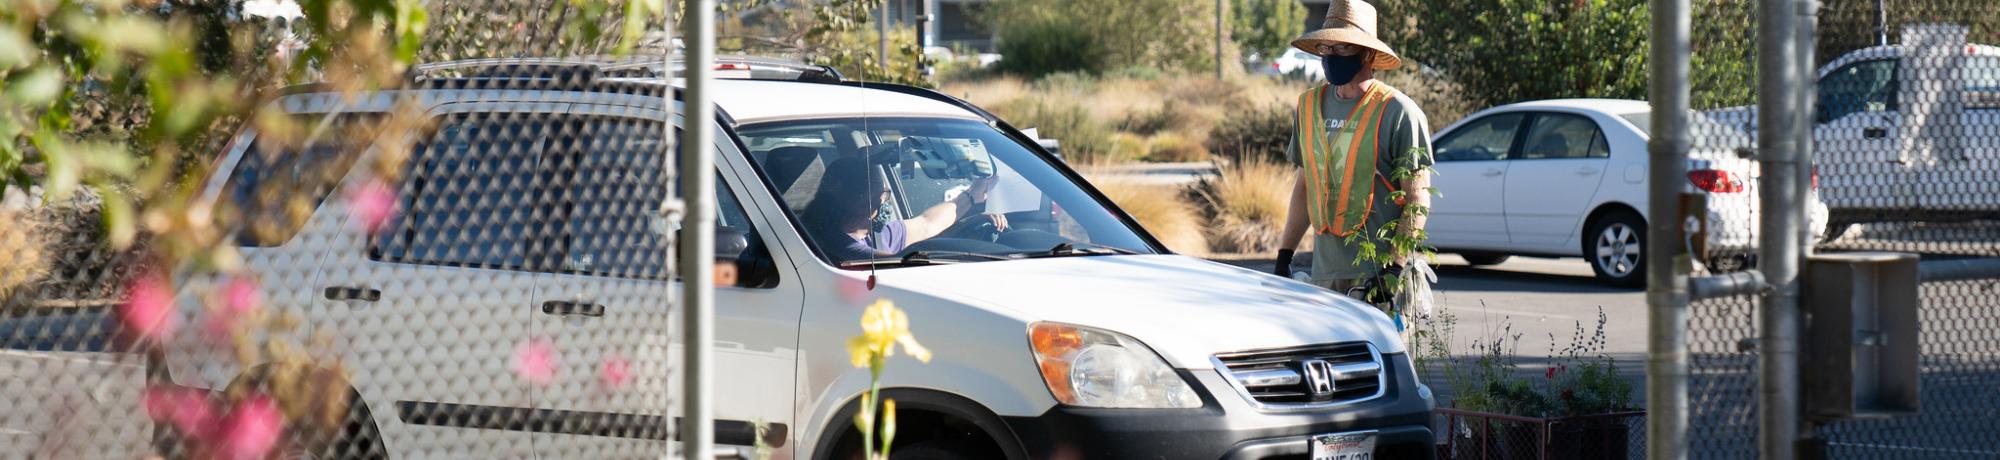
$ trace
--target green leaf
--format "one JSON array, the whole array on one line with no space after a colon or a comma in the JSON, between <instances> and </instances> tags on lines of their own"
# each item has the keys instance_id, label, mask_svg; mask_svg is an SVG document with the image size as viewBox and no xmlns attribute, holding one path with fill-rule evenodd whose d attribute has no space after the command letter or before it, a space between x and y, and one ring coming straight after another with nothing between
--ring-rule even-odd
<instances>
[{"instance_id":1,"label":"green leaf","mask_svg":"<svg viewBox=\"0 0 2000 460\"><path fill-rule=\"evenodd\" d=\"M53 101L62 93L63 83L61 72L50 66L39 66L24 74L19 75L9 81L4 93L7 99L17 104L27 106L43 106Z\"/></svg>"},{"instance_id":2,"label":"green leaf","mask_svg":"<svg viewBox=\"0 0 2000 460\"><path fill-rule=\"evenodd\" d=\"M136 225L133 206L128 200L126 196L110 186L99 186L94 188L99 194L103 203L102 214L103 223L107 232L109 242L113 248L123 249L131 246L136 238Z\"/></svg>"}]
</instances>

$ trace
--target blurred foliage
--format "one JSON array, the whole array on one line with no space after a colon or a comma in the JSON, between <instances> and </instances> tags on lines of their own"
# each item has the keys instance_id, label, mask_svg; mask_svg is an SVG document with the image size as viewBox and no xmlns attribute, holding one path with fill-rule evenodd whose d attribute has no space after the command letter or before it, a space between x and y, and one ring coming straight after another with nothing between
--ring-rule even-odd
<instances>
[{"instance_id":1,"label":"blurred foliage","mask_svg":"<svg viewBox=\"0 0 2000 460\"><path fill-rule=\"evenodd\" d=\"M1083 2L1064 0L998 0L984 9L982 19L999 34L1004 66L1031 76L1064 71L1098 72L1136 66L1151 67L1172 72L1213 72L1215 64L1215 13L1213 3L1176 0L1100 0ZM1063 64L1074 63L1079 59L1085 60L1081 66L1023 66L1009 61L1030 60ZM1010 41L1045 39L1050 41L1009 52ZM1063 58L1025 53L1021 51L1063 53ZM1043 34L1060 34L1060 40L1047 38ZM1233 57L1235 49L1224 50Z\"/></svg>"},{"instance_id":2,"label":"blurred foliage","mask_svg":"<svg viewBox=\"0 0 2000 460\"><path fill-rule=\"evenodd\" d=\"M1215 127L1208 140L1208 148L1214 153L1238 162L1262 162L1288 164L1286 149L1292 136L1293 121L1296 115L1291 104L1265 104L1241 107Z\"/></svg>"},{"instance_id":3,"label":"blurred foliage","mask_svg":"<svg viewBox=\"0 0 2000 460\"><path fill-rule=\"evenodd\" d=\"M925 70L938 64L918 47L913 24L897 24L889 30L888 66L882 66L880 25L875 22L875 15L885 4L885 0L809 0L794 2L775 0L737 0L719 2L718 52L799 58L809 63L832 66L850 79L903 84L934 88L935 84Z\"/></svg>"},{"instance_id":4,"label":"blurred foliage","mask_svg":"<svg viewBox=\"0 0 2000 460\"><path fill-rule=\"evenodd\" d=\"M1306 11L1301 2L1293 0L1230 0L1230 37L1242 51L1256 53L1263 59L1269 60L1281 55L1290 47L1290 42L1304 31L1304 22Z\"/></svg>"}]
</instances>

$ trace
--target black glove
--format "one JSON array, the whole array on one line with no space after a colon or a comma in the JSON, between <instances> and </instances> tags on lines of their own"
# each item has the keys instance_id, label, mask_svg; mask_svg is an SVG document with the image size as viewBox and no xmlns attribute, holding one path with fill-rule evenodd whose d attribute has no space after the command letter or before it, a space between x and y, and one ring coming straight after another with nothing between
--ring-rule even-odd
<instances>
[{"instance_id":1,"label":"black glove","mask_svg":"<svg viewBox=\"0 0 2000 460\"><path fill-rule=\"evenodd\" d=\"M1276 259L1276 265L1273 273L1278 276L1287 278L1291 278L1293 272L1292 266L1295 250L1291 249L1278 249Z\"/></svg>"}]
</instances>

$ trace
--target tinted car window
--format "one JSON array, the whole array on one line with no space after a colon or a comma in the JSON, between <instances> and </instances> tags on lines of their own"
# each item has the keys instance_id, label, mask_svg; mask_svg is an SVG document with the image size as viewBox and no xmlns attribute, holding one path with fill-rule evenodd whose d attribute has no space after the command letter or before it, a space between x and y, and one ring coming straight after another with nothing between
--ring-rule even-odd
<instances>
[{"instance_id":1,"label":"tinted car window","mask_svg":"<svg viewBox=\"0 0 2000 460\"><path fill-rule=\"evenodd\" d=\"M1897 111L1897 85L1895 77L1897 65L1895 60L1883 59L1855 63L1840 67L1820 80L1818 85L1817 120L1822 123L1832 121L1856 112L1869 111Z\"/></svg>"},{"instance_id":2,"label":"tinted car window","mask_svg":"<svg viewBox=\"0 0 2000 460\"><path fill-rule=\"evenodd\" d=\"M430 140L416 149L402 185L398 208L403 211L379 237L372 256L388 261L497 268L528 268L529 237L552 234L539 231L530 234L536 211L532 193L545 179L536 173L551 130L550 121L506 114L447 117Z\"/></svg>"},{"instance_id":3,"label":"tinted car window","mask_svg":"<svg viewBox=\"0 0 2000 460\"><path fill-rule=\"evenodd\" d=\"M553 185L544 201L561 223L558 231L562 256L559 268L565 272L633 278L662 279L667 275L667 240L655 224L668 193L667 156L658 122L615 118L591 118L564 123L553 154L546 156L541 171Z\"/></svg>"},{"instance_id":4,"label":"tinted car window","mask_svg":"<svg viewBox=\"0 0 2000 460\"><path fill-rule=\"evenodd\" d=\"M220 198L229 204L216 209L236 213L225 217L236 223L233 233L237 244L247 247L272 247L281 245L293 237L339 183L360 153L339 140L352 123L365 122L363 118L347 117L337 120L326 129L305 134L306 138L294 144L276 141L265 135L256 135L229 172ZM300 117L296 122L299 126L317 126L321 120L318 115Z\"/></svg>"},{"instance_id":5,"label":"tinted car window","mask_svg":"<svg viewBox=\"0 0 2000 460\"><path fill-rule=\"evenodd\" d=\"M1522 119L1524 115L1517 113L1508 113L1487 116L1471 122L1454 131L1436 143L1436 161L1477 161L1500 160L1506 158Z\"/></svg>"},{"instance_id":6,"label":"tinted car window","mask_svg":"<svg viewBox=\"0 0 2000 460\"><path fill-rule=\"evenodd\" d=\"M1608 156L1603 136L1595 122L1586 117L1571 114L1543 113L1536 115L1526 136L1520 154L1514 159L1553 159L1600 158Z\"/></svg>"}]
</instances>

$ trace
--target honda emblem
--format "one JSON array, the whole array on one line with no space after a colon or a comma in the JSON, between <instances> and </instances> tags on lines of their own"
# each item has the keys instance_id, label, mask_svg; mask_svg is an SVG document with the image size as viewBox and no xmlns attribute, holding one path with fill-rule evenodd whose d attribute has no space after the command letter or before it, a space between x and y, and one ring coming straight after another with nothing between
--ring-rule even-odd
<instances>
[{"instance_id":1,"label":"honda emblem","mask_svg":"<svg viewBox=\"0 0 2000 460\"><path fill-rule=\"evenodd\" d=\"M1324 360L1310 359L1302 362L1305 383L1313 396L1317 398L1329 396L1335 391L1335 379L1332 365Z\"/></svg>"}]
</instances>

